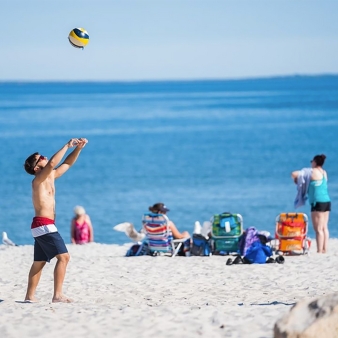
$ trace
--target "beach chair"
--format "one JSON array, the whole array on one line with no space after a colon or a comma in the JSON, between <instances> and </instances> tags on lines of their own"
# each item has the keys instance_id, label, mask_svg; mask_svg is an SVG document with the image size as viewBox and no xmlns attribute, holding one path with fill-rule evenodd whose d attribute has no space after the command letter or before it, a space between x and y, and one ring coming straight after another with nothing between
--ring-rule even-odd
<instances>
[{"instance_id":1,"label":"beach chair","mask_svg":"<svg viewBox=\"0 0 338 338\"><path fill-rule=\"evenodd\" d=\"M239 243L241 235L243 234L243 217L239 214L234 214L227 212L221 214L217 214L212 217L211 240L212 253L217 255L218 254L224 255L234 253L240 253Z\"/></svg>"},{"instance_id":2,"label":"beach chair","mask_svg":"<svg viewBox=\"0 0 338 338\"><path fill-rule=\"evenodd\" d=\"M311 239L307 237L308 227L308 216L304 213L280 213L276 218L275 238L271 244L272 248L277 252L283 253L285 255L296 255L307 254L311 245Z\"/></svg>"},{"instance_id":3,"label":"beach chair","mask_svg":"<svg viewBox=\"0 0 338 338\"><path fill-rule=\"evenodd\" d=\"M146 234L147 239L151 254L154 255L168 254L174 257L177 255L185 241L190 240L190 238L178 239L174 239L172 235L171 231L169 227L169 220L167 216L163 214L149 213L143 214L142 220L143 228Z\"/></svg>"}]
</instances>

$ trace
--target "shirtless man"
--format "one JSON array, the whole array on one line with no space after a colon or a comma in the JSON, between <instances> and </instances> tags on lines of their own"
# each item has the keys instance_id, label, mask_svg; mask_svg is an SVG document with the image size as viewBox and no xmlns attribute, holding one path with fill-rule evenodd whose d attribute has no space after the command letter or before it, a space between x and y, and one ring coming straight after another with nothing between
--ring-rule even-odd
<instances>
[{"instance_id":1,"label":"shirtless man","mask_svg":"<svg viewBox=\"0 0 338 338\"><path fill-rule=\"evenodd\" d=\"M27 173L35 176L32 182L32 197L35 214L31 227L32 234L35 240L34 249L34 261L29 273L27 292L25 298L25 302L36 302L35 292L40 279L42 270L46 263L56 256L57 260L54 271L54 294L51 302L63 302L68 303L72 300L63 295L62 290L66 269L70 256L64 242L55 225L55 187L54 183L55 179L60 177L74 164L82 150L88 142L86 138L73 138L66 144L48 160L45 156L35 153L28 157L25 162L24 167ZM73 147L76 147L66 158L62 164L58 166L68 149Z\"/></svg>"}]
</instances>

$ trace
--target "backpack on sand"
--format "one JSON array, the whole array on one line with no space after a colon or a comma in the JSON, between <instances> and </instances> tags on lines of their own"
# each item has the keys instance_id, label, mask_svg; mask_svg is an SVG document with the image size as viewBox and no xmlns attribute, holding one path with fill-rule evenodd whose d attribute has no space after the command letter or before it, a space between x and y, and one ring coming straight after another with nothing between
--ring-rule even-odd
<instances>
[{"instance_id":1,"label":"backpack on sand","mask_svg":"<svg viewBox=\"0 0 338 338\"><path fill-rule=\"evenodd\" d=\"M149 243L144 242L140 244L133 244L130 249L129 248L126 254L126 257L139 256L146 255L150 255L150 250L148 244Z\"/></svg>"},{"instance_id":2,"label":"backpack on sand","mask_svg":"<svg viewBox=\"0 0 338 338\"><path fill-rule=\"evenodd\" d=\"M194 234L192 240L192 247L190 251L191 255L194 256L207 256L211 255L211 250L209 240L206 239L203 235L199 234Z\"/></svg>"},{"instance_id":3,"label":"backpack on sand","mask_svg":"<svg viewBox=\"0 0 338 338\"><path fill-rule=\"evenodd\" d=\"M244 257L245 262L251 264L255 263L258 264L263 264L267 262L267 258L268 258L273 255L272 251L270 247L263 244L259 241L256 241L249 247Z\"/></svg>"}]
</instances>

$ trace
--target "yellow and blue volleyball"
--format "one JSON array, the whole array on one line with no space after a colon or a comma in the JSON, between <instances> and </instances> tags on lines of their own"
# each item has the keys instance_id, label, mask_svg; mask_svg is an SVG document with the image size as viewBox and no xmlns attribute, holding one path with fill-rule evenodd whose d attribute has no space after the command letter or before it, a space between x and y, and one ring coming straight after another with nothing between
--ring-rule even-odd
<instances>
[{"instance_id":1,"label":"yellow and blue volleyball","mask_svg":"<svg viewBox=\"0 0 338 338\"><path fill-rule=\"evenodd\" d=\"M82 48L82 49L87 45L89 41L89 37L88 33L85 29L81 28L74 28L69 34L68 39L71 45L76 48Z\"/></svg>"}]
</instances>

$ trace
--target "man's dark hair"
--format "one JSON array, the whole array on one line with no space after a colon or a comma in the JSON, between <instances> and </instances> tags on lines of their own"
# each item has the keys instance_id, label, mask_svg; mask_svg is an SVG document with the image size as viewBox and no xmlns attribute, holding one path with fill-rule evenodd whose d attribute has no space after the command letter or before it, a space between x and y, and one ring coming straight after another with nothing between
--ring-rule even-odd
<instances>
[{"instance_id":1,"label":"man's dark hair","mask_svg":"<svg viewBox=\"0 0 338 338\"><path fill-rule=\"evenodd\" d=\"M35 173L34 169L36 165L36 155L40 154L37 152L35 152L35 153L29 156L26 160L24 164L25 171L29 174L31 175L35 175Z\"/></svg>"}]
</instances>

